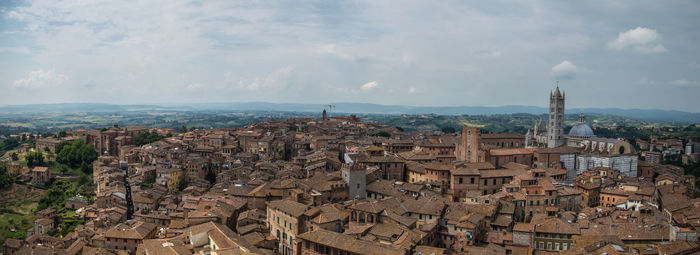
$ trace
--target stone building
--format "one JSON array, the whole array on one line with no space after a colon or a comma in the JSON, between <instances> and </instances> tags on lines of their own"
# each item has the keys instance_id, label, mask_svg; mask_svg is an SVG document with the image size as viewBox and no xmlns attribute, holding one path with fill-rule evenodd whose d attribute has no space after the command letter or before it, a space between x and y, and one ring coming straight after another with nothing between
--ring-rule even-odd
<instances>
[{"instance_id":1,"label":"stone building","mask_svg":"<svg viewBox=\"0 0 700 255\"><path fill-rule=\"evenodd\" d=\"M290 200L275 200L267 203L267 211L268 217L267 222L271 235L275 237L279 243L279 253L284 255L299 254L299 240L297 240L297 235L301 234L305 224L303 215L309 208L309 206Z\"/></svg>"},{"instance_id":2,"label":"stone building","mask_svg":"<svg viewBox=\"0 0 700 255\"><path fill-rule=\"evenodd\" d=\"M31 171L32 177L32 184L39 185L46 185L49 181L51 179L51 175L49 169L46 167L36 167Z\"/></svg>"},{"instance_id":3,"label":"stone building","mask_svg":"<svg viewBox=\"0 0 700 255\"><path fill-rule=\"evenodd\" d=\"M468 162L484 162L486 159L485 153L488 149L511 148L525 148L525 135L519 134L482 134L480 128L464 126L462 130L461 140L457 150L458 156L456 160Z\"/></svg>"},{"instance_id":4,"label":"stone building","mask_svg":"<svg viewBox=\"0 0 700 255\"><path fill-rule=\"evenodd\" d=\"M157 230L156 224L137 221L127 221L108 229L105 233L105 248L128 251L133 254L136 250L139 244L140 244L146 239L151 239L155 237Z\"/></svg>"},{"instance_id":5,"label":"stone building","mask_svg":"<svg viewBox=\"0 0 700 255\"><path fill-rule=\"evenodd\" d=\"M343 179L347 184L349 189L348 194L348 199L363 199L366 195L366 185L367 187L366 178L366 166L362 164L345 165L345 163L341 169L341 175Z\"/></svg>"}]
</instances>

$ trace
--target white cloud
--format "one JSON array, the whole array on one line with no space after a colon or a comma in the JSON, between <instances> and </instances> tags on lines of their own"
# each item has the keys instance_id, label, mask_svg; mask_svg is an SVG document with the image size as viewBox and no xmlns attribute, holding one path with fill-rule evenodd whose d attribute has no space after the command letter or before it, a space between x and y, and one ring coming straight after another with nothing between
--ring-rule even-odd
<instances>
[{"instance_id":1,"label":"white cloud","mask_svg":"<svg viewBox=\"0 0 700 255\"><path fill-rule=\"evenodd\" d=\"M648 86L657 84L657 82L649 79L645 77L642 78L636 81L635 82L636 85Z\"/></svg>"},{"instance_id":2,"label":"white cloud","mask_svg":"<svg viewBox=\"0 0 700 255\"><path fill-rule=\"evenodd\" d=\"M567 60L565 60L560 63L552 67L551 72L552 76L557 79L562 79L567 80L574 79L575 75L579 70L579 68L571 62Z\"/></svg>"},{"instance_id":3,"label":"white cloud","mask_svg":"<svg viewBox=\"0 0 700 255\"><path fill-rule=\"evenodd\" d=\"M360 90L367 91L371 90L377 87L378 86L378 82L376 81L372 81L364 84L360 87Z\"/></svg>"},{"instance_id":4,"label":"white cloud","mask_svg":"<svg viewBox=\"0 0 700 255\"><path fill-rule=\"evenodd\" d=\"M190 90L197 90L203 87L203 85L199 83L193 83L186 86L186 88Z\"/></svg>"},{"instance_id":5,"label":"white cloud","mask_svg":"<svg viewBox=\"0 0 700 255\"><path fill-rule=\"evenodd\" d=\"M700 81L691 80L683 79L679 79L669 82L672 85L681 87L685 87L700 86Z\"/></svg>"},{"instance_id":6,"label":"white cloud","mask_svg":"<svg viewBox=\"0 0 700 255\"><path fill-rule=\"evenodd\" d=\"M415 87L411 87L408 89L408 93L412 94L416 92L416 88Z\"/></svg>"},{"instance_id":7,"label":"white cloud","mask_svg":"<svg viewBox=\"0 0 700 255\"><path fill-rule=\"evenodd\" d=\"M625 32L621 32L615 40L608 43L609 48L617 50L623 50L628 49L648 54L667 52L666 48L660 43L661 39L660 35L656 30L643 27L637 27L637 28L629 30Z\"/></svg>"},{"instance_id":8,"label":"white cloud","mask_svg":"<svg viewBox=\"0 0 700 255\"><path fill-rule=\"evenodd\" d=\"M4 52L11 53L26 54L30 54L31 52L28 48L24 47L0 47L0 53L6 53Z\"/></svg>"},{"instance_id":9,"label":"white cloud","mask_svg":"<svg viewBox=\"0 0 700 255\"><path fill-rule=\"evenodd\" d=\"M41 70L31 71L25 79L14 80L13 86L17 88L26 88L35 89L51 87L59 86L69 78L65 75L56 73L54 69L48 70L39 69Z\"/></svg>"},{"instance_id":10,"label":"white cloud","mask_svg":"<svg viewBox=\"0 0 700 255\"><path fill-rule=\"evenodd\" d=\"M280 69L263 77L257 77L253 79L237 78L235 76L232 72L227 72L225 75L227 83L234 83L236 88L242 90L256 91L258 90L265 89L265 91L279 91L287 87L288 77L293 70L292 66L288 66Z\"/></svg>"},{"instance_id":11,"label":"white cloud","mask_svg":"<svg viewBox=\"0 0 700 255\"><path fill-rule=\"evenodd\" d=\"M643 6L616 3L592 7L575 2L566 7L527 2L483 4L468 2L406 2L399 5L389 1L326 2L306 1L291 2L277 1L244 2L240 1L80 1L26 0L22 4L6 6L1 16L7 19L7 26L0 26L0 67L0 83L11 89L1 92L2 104L46 102L62 95L65 100L131 103L180 101L185 102L239 100L301 102L354 101L376 102L397 93L410 97L389 97L387 104L415 104L411 97L426 94L421 104L462 105L540 104L538 90L528 90L517 84L536 84L555 76L553 61L565 60L576 61L577 71L556 71L558 78L573 77L580 80L585 72L588 89L580 93L580 98L597 98L585 102L599 106L634 107L654 101L661 107L681 107L696 111L699 103L678 105L679 98L692 103L692 93L682 93L659 100L639 100L640 96L651 95L648 91L634 90L634 96L611 100L614 92L597 97L608 84L631 87L636 80L649 74L661 86L671 87L671 80L683 78L697 81L698 53L692 42L698 40L698 23L680 17L692 17L692 8L681 8L688 3L654 3ZM609 55L618 49L636 53L638 45L631 43L629 29L636 30L619 17L648 16L643 25L656 30L639 51L651 52L668 49L670 56L642 65L623 65L619 63L638 61L633 54ZM71 76L62 86L44 90L14 89L13 81L26 78L28 71L47 67ZM199 83L207 93L195 97L187 85ZM81 93L80 83L90 80L96 93ZM654 76L655 72L673 69L676 76L664 79ZM381 79L383 83L367 90L360 89L364 82ZM503 90L512 91L495 100L488 96ZM293 72L278 71L287 65L294 66ZM615 41L617 32L628 34ZM584 5L587 13L576 13ZM595 72L587 72L585 68L595 68ZM417 89L409 95L412 86Z\"/></svg>"}]
</instances>

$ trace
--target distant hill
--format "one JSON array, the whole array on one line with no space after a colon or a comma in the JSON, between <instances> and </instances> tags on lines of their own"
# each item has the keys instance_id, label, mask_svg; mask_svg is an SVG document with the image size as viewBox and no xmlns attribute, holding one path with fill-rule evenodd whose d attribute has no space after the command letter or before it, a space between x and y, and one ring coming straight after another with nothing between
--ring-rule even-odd
<instances>
[{"instance_id":1,"label":"distant hill","mask_svg":"<svg viewBox=\"0 0 700 255\"><path fill-rule=\"evenodd\" d=\"M31 105L12 105L0 106L0 113L20 113L41 112L48 113L97 112L148 111L275 111L298 112L321 112L325 105L315 104L280 103L256 102L232 102L228 103L173 104L165 105L121 105L94 103L35 104ZM343 113L384 114L426 114L449 115L485 115L518 113L541 114L547 114L547 108L534 106L522 106L514 105L490 107L486 106L425 107L421 106L384 105L365 103L344 103L334 103L335 107L332 112ZM605 115L611 115L651 122L678 123L700 123L700 113L695 113L671 110L647 109L592 108L585 108L585 113L595 113Z\"/></svg>"}]
</instances>

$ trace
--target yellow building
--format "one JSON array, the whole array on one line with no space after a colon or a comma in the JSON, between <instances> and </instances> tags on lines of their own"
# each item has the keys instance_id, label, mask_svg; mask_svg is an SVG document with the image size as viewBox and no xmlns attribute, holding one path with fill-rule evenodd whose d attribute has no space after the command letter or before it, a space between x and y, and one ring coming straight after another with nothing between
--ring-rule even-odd
<instances>
[{"instance_id":1,"label":"yellow building","mask_svg":"<svg viewBox=\"0 0 700 255\"><path fill-rule=\"evenodd\" d=\"M169 191L173 191L179 188L180 184L184 181L184 170L179 168L168 168L166 169L158 169L157 172L156 183L163 186L167 187Z\"/></svg>"},{"instance_id":2,"label":"yellow building","mask_svg":"<svg viewBox=\"0 0 700 255\"><path fill-rule=\"evenodd\" d=\"M168 180L168 184L167 186L169 191L177 190L179 186L184 179L184 170L182 169L172 169L175 170L170 173L170 179Z\"/></svg>"},{"instance_id":3,"label":"yellow building","mask_svg":"<svg viewBox=\"0 0 700 255\"><path fill-rule=\"evenodd\" d=\"M422 164L416 162L410 161L406 161L407 175L406 181L410 183L417 183L426 181L425 176L425 166Z\"/></svg>"}]
</instances>

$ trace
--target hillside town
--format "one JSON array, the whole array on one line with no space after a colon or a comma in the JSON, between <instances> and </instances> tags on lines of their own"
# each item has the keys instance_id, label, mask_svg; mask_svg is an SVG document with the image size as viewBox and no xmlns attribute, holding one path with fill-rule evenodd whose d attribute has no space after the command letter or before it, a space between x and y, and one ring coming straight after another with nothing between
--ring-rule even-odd
<instances>
[{"instance_id":1,"label":"hillside town","mask_svg":"<svg viewBox=\"0 0 700 255\"><path fill-rule=\"evenodd\" d=\"M335 116L324 110L321 118L294 118L264 121L239 128L177 130L115 125L101 130L67 130L62 136L37 138L34 147L22 149L58 154L62 147L78 140L94 149L96 160L92 162L90 190L95 196L75 195L59 205L72 213L69 219L50 207L38 211L25 239L6 238L1 254L201 254L205 255L256 254L310 255L325 254L637 254L699 254L700 207L695 176L685 175L682 167L663 163L667 157L680 157L685 163L699 161L700 143L694 139L654 137L649 140L630 141L616 137L597 137L582 112L576 125L564 133L565 95L558 87L549 93L549 116L523 134L492 134L474 126L464 126L459 133L411 132L345 115ZM37 187L47 187L56 181L70 178L41 166L29 167L9 158L6 172ZM159 134L157 139L136 142L144 132ZM63 222L81 220L71 231L62 231Z\"/></svg>"}]
</instances>

